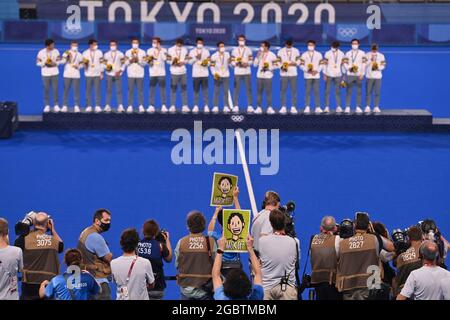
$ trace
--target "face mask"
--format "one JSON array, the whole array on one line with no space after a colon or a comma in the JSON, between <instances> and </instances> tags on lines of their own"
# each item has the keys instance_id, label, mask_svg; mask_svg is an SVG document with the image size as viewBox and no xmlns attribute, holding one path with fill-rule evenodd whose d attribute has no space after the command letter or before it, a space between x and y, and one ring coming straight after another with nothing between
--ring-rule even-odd
<instances>
[{"instance_id":1,"label":"face mask","mask_svg":"<svg viewBox=\"0 0 450 320\"><path fill-rule=\"evenodd\" d=\"M336 52L337 50L337 48L331 48L331 51Z\"/></svg>"},{"instance_id":2,"label":"face mask","mask_svg":"<svg viewBox=\"0 0 450 320\"><path fill-rule=\"evenodd\" d=\"M155 48L159 47L158 46L158 45L155 41L153 44L152 42L152 47Z\"/></svg>"},{"instance_id":3,"label":"face mask","mask_svg":"<svg viewBox=\"0 0 450 320\"><path fill-rule=\"evenodd\" d=\"M197 44L197 49L202 49L203 48L203 44Z\"/></svg>"},{"instance_id":4,"label":"face mask","mask_svg":"<svg viewBox=\"0 0 450 320\"><path fill-rule=\"evenodd\" d=\"M73 52L77 52L78 51L78 47L76 46L72 46L71 49Z\"/></svg>"},{"instance_id":5,"label":"face mask","mask_svg":"<svg viewBox=\"0 0 450 320\"><path fill-rule=\"evenodd\" d=\"M133 43L132 46L133 49L138 49L139 48L139 44L135 43Z\"/></svg>"},{"instance_id":6,"label":"face mask","mask_svg":"<svg viewBox=\"0 0 450 320\"><path fill-rule=\"evenodd\" d=\"M97 50L98 49L98 45L96 45L92 47L93 50Z\"/></svg>"},{"instance_id":7,"label":"face mask","mask_svg":"<svg viewBox=\"0 0 450 320\"><path fill-rule=\"evenodd\" d=\"M360 46L356 44L352 44L352 48L353 50L357 50L359 47Z\"/></svg>"},{"instance_id":8,"label":"face mask","mask_svg":"<svg viewBox=\"0 0 450 320\"><path fill-rule=\"evenodd\" d=\"M106 232L110 229L111 223L105 223L101 222L100 227L100 229L103 231L101 232Z\"/></svg>"},{"instance_id":9,"label":"face mask","mask_svg":"<svg viewBox=\"0 0 450 320\"><path fill-rule=\"evenodd\" d=\"M219 50L219 52L224 53L225 52L225 48L224 47L220 47Z\"/></svg>"},{"instance_id":10,"label":"face mask","mask_svg":"<svg viewBox=\"0 0 450 320\"><path fill-rule=\"evenodd\" d=\"M312 46L308 46L308 50L310 51L314 51L314 48L316 47Z\"/></svg>"},{"instance_id":11,"label":"face mask","mask_svg":"<svg viewBox=\"0 0 450 320\"><path fill-rule=\"evenodd\" d=\"M116 46L112 46L110 47L111 51L116 51L117 49L117 47Z\"/></svg>"},{"instance_id":12,"label":"face mask","mask_svg":"<svg viewBox=\"0 0 450 320\"><path fill-rule=\"evenodd\" d=\"M264 52L265 51L265 47L261 46L260 49L261 52Z\"/></svg>"},{"instance_id":13,"label":"face mask","mask_svg":"<svg viewBox=\"0 0 450 320\"><path fill-rule=\"evenodd\" d=\"M238 41L238 42L240 46L244 46L245 45L245 41L242 40Z\"/></svg>"}]
</instances>

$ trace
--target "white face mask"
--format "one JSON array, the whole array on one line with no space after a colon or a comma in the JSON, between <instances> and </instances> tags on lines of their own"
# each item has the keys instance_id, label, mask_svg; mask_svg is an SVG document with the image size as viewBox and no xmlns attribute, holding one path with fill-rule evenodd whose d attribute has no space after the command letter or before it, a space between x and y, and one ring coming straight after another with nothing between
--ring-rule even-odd
<instances>
[{"instance_id":1,"label":"white face mask","mask_svg":"<svg viewBox=\"0 0 450 320\"><path fill-rule=\"evenodd\" d=\"M96 45L92 47L93 50L97 50L98 49L98 45Z\"/></svg>"},{"instance_id":2,"label":"white face mask","mask_svg":"<svg viewBox=\"0 0 450 320\"><path fill-rule=\"evenodd\" d=\"M78 47L76 46L72 46L71 49L73 52L77 52L78 51Z\"/></svg>"},{"instance_id":3,"label":"white face mask","mask_svg":"<svg viewBox=\"0 0 450 320\"><path fill-rule=\"evenodd\" d=\"M260 49L261 52L264 52L265 51L265 47L261 46Z\"/></svg>"},{"instance_id":4,"label":"white face mask","mask_svg":"<svg viewBox=\"0 0 450 320\"><path fill-rule=\"evenodd\" d=\"M352 48L353 50L357 50L359 47L359 45L357 44L352 44Z\"/></svg>"},{"instance_id":5,"label":"white face mask","mask_svg":"<svg viewBox=\"0 0 450 320\"><path fill-rule=\"evenodd\" d=\"M132 43L132 48L134 49L138 49L139 48L139 44L137 43Z\"/></svg>"},{"instance_id":6,"label":"white face mask","mask_svg":"<svg viewBox=\"0 0 450 320\"><path fill-rule=\"evenodd\" d=\"M203 44L197 44L196 48L197 46L197 49L202 49L203 48Z\"/></svg>"},{"instance_id":7,"label":"white face mask","mask_svg":"<svg viewBox=\"0 0 450 320\"><path fill-rule=\"evenodd\" d=\"M337 50L337 48L331 48L331 51L336 52Z\"/></svg>"},{"instance_id":8,"label":"white face mask","mask_svg":"<svg viewBox=\"0 0 450 320\"><path fill-rule=\"evenodd\" d=\"M308 45L308 50L310 51L314 51L315 47L310 45L309 47Z\"/></svg>"},{"instance_id":9,"label":"white face mask","mask_svg":"<svg viewBox=\"0 0 450 320\"><path fill-rule=\"evenodd\" d=\"M116 51L117 50L117 46L110 46L110 50L112 51Z\"/></svg>"},{"instance_id":10,"label":"white face mask","mask_svg":"<svg viewBox=\"0 0 450 320\"><path fill-rule=\"evenodd\" d=\"M154 42L153 41L152 46L153 48L157 48L158 47L158 43Z\"/></svg>"},{"instance_id":11,"label":"white face mask","mask_svg":"<svg viewBox=\"0 0 450 320\"><path fill-rule=\"evenodd\" d=\"M244 46L245 45L245 41L243 40L239 40L241 41L238 41L239 46Z\"/></svg>"},{"instance_id":12,"label":"white face mask","mask_svg":"<svg viewBox=\"0 0 450 320\"><path fill-rule=\"evenodd\" d=\"M220 47L219 50L219 52L224 53L225 51L225 47Z\"/></svg>"}]
</instances>

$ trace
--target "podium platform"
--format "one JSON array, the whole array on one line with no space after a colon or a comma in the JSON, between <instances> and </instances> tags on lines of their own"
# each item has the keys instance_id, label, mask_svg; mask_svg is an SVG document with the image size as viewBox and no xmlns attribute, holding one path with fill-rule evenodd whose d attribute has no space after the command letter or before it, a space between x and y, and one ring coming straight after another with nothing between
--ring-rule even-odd
<instances>
[{"instance_id":1,"label":"podium platform","mask_svg":"<svg viewBox=\"0 0 450 320\"><path fill-rule=\"evenodd\" d=\"M297 115L271 115L263 114L259 115L242 113L236 114L205 114L201 113L195 114L183 114L179 112L172 114L164 114L157 112L152 114L126 113L75 113L71 112L65 113L45 113L40 117L29 118L21 117L20 129L67 130L120 130L143 131L153 130L160 131L173 130L179 128L192 129L195 121L202 121L202 128L233 129L239 128L246 129L250 128L257 129L279 129L285 131L331 131L386 132L428 132L433 131L433 118L431 113L424 109L389 109L378 114L362 115L353 114L348 115L332 113L318 115L314 114L306 115L301 112ZM439 130L443 130L441 124Z\"/></svg>"}]
</instances>

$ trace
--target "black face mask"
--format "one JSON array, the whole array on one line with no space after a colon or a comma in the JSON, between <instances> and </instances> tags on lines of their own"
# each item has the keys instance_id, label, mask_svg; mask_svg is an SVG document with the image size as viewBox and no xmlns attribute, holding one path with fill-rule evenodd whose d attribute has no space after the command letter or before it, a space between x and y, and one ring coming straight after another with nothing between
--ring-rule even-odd
<instances>
[{"instance_id":1,"label":"black face mask","mask_svg":"<svg viewBox=\"0 0 450 320\"><path fill-rule=\"evenodd\" d=\"M100 227L100 229L103 231L101 232L106 232L110 229L111 223L105 223L101 222Z\"/></svg>"}]
</instances>

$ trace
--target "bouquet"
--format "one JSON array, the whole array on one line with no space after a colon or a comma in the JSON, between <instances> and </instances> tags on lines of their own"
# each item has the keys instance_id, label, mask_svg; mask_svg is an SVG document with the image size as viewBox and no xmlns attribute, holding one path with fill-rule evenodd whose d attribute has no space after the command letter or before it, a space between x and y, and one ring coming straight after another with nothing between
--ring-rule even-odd
<instances>
[{"instance_id":1,"label":"bouquet","mask_svg":"<svg viewBox=\"0 0 450 320\"><path fill-rule=\"evenodd\" d=\"M149 55L145 57L144 56L144 61L145 61L150 64L152 64L154 59L155 59L153 55Z\"/></svg>"},{"instance_id":2,"label":"bouquet","mask_svg":"<svg viewBox=\"0 0 450 320\"><path fill-rule=\"evenodd\" d=\"M113 65L108 63L106 66L106 70L107 72L111 72L113 69Z\"/></svg>"},{"instance_id":3,"label":"bouquet","mask_svg":"<svg viewBox=\"0 0 450 320\"><path fill-rule=\"evenodd\" d=\"M379 66L377 62L373 62L372 67L372 71L377 71L379 68Z\"/></svg>"},{"instance_id":4,"label":"bouquet","mask_svg":"<svg viewBox=\"0 0 450 320\"><path fill-rule=\"evenodd\" d=\"M53 62L51 58L49 57L48 57L45 62L45 66L50 67L52 67L54 63Z\"/></svg>"},{"instance_id":5,"label":"bouquet","mask_svg":"<svg viewBox=\"0 0 450 320\"><path fill-rule=\"evenodd\" d=\"M201 66L206 67L207 67L210 61L210 59L208 58L206 59L205 59L201 62Z\"/></svg>"},{"instance_id":6,"label":"bouquet","mask_svg":"<svg viewBox=\"0 0 450 320\"><path fill-rule=\"evenodd\" d=\"M262 68L262 70L260 71L265 72L269 70L269 64L268 62L264 62Z\"/></svg>"},{"instance_id":7,"label":"bouquet","mask_svg":"<svg viewBox=\"0 0 450 320\"><path fill-rule=\"evenodd\" d=\"M180 64L180 61L178 57L173 57L172 60L172 65L175 65L176 66Z\"/></svg>"},{"instance_id":8,"label":"bouquet","mask_svg":"<svg viewBox=\"0 0 450 320\"><path fill-rule=\"evenodd\" d=\"M237 66L241 67L242 65L242 57L237 57L236 60Z\"/></svg>"},{"instance_id":9,"label":"bouquet","mask_svg":"<svg viewBox=\"0 0 450 320\"><path fill-rule=\"evenodd\" d=\"M70 50L66 50L64 54L64 56L66 56L69 60L71 57L71 51Z\"/></svg>"},{"instance_id":10,"label":"bouquet","mask_svg":"<svg viewBox=\"0 0 450 320\"><path fill-rule=\"evenodd\" d=\"M353 73L357 73L358 71L358 66L357 65L353 65L350 69L351 72Z\"/></svg>"},{"instance_id":11,"label":"bouquet","mask_svg":"<svg viewBox=\"0 0 450 320\"><path fill-rule=\"evenodd\" d=\"M219 73L214 73L214 80L219 80L220 78L220 77Z\"/></svg>"},{"instance_id":12,"label":"bouquet","mask_svg":"<svg viewBox=\"0 0 450 320\"><path fill-rule=\"evenodd\" d=\"M131 51L132 55L137 55L138 53L138 49L132 49L132 53Z\"/></svg>"},{"instance_id":13,"label":"bouquet","mask_svg":"<svg viewBox=\"0 0 450 320\"><path fill-rule=\"evenodd\" d=\"M84 57L82 62L86 67L87 69L89 66L89 62L90 64L89 59L85 58Z\"/></svg>"},{"instance_id":14,"label":"bouquet","mask_svg":"<svg viewBox=\"0 0 450 320\"><path fill-rule=\"evenodd\" d=\"M289 63L288 62L284 62L281 67L281 70L287 72L289 67Z\"/></svg>"},{"instance_id":15,"label":"bouquet","mask_svg":"<svg viewBox=\"0 0 450 320\"><path fill-rule=\"evenodd\" d=\"M314 69L313 64L309 63L307 66L307 70L309 73L313 72L313 67Z\"/></svg>"},{"instance_id":16,"label":"bouquet","mask_svg":"<svg viewBox=\"0 0 450 320\"><path fill-rule=\"evenodd\" d=\"M345 80L341 80L340 84L340 88L346 88L347 86L347 82Z\"/></svg>"}]
</instances>

